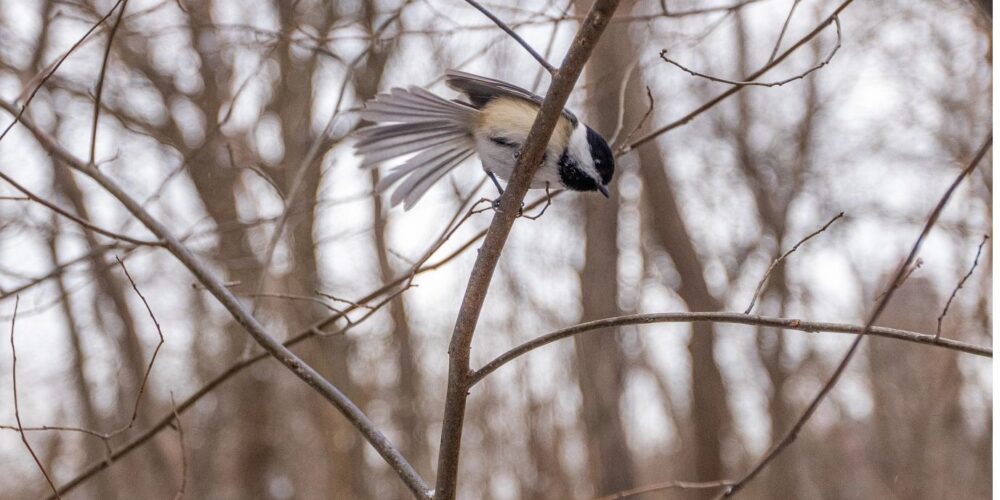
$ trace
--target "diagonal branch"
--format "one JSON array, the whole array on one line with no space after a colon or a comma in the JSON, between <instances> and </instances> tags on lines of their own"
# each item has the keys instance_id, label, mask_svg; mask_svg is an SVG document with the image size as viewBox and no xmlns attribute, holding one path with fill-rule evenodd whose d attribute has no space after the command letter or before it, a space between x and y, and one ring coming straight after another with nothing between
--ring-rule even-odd
<instances>
[{"instance_id":1,"label":"diagonal branch","mask_svg":"<svg viewBox=\"0 0 1000 500\"><path fill-rule=\"evenodd\" d=\"M350 325L335 332L326 333L323 330L364 304L371 302L381 296L389 294L372 308L376 310L411 285L415 276L439 269L467 251L475 243L485 236L485 230L479 232L467 240L446 256L432 263L424 264L459 227L453 220L450 228L434 243L412 269L361 298L351 301L356 304L334 313L308 326L284 342L285 347L292 347L306 340L320 336L339 335L346 334L353 325L357 325L373 312L370 312ZM160 432L174 424L174 413L168 413L149 428L111 452L107 457L89 466L58 488L60 493L66 494L151 440ZM225 382L244 370L269 357L268 353L261 353L235 363L176 405L176 412L181 415ZM530 210L546 200L540 199L526 206L526 210Z\"/></svg>"},{"instance_id":2,"label":"diagonal branch","mask_svg":"<svg viewBox=\"0 0 1000 500\"><path fill-rule=\"evenodd\" d=\"M714 82L723 83L740 87L748 86L771 87L779 87L797 80L802 79L824 67L830 63L841 47L842 43L842 38L841 25L838 17L834 14L833 19L836 29L836 43L827 56L827 57L803 72L791 77L776 81L768 82L756 82L751 79L746 81L735 81L713 76L690 69L671 59L666 57L667 52L666 48L660 52L660 57L666 62L675 66L693 76L703 78ZM768 62L770 64L774 61L773 58Z\"/></svg>"},{"instance_id":3,"label":"diagonal branch","mask_svg":"<svg viewBox=\"0 0 1000 500\"><path fill-rule=\"evenodd\" d=\"M266 332L263 326L213 272L186 247L164 224L154 217L110 178L91 164L84 163L66 150L51 136L30 120L22 118L21 122L34 136L44 149L65 165L89 177L120 202L128 211L154 234L163 241L164 245L228 311L232 316L267 352L338 409L393 469L417 498L429 498L428 489L422 478L360 408L335 386L276 339ZM7 101L0 100L0 106L15 115L17 109Z\"/></svg>"},{"instance_id":4,"label":"diagonal branch","mask_svg":"<svg viewBox=\"0 0 1000 500\"><path fill-rule=\"evenodd\" d=\"M907 257L901 262L890 283L885 294L872 311L864 327L852 343L846 354L829 379L788 432L780 439L746 475L722 493L718 498L727 498L733 496L749 483L786 448L795 440L798 434L814 413L820 404L837 383L852 359L865 336L872 331L873 326L887 306L896 289L918 254L924 240L937 221L954 192L960 184L977 166L992 146L992 130L990 130L985 140L973 158L961 172L944 193L930 215Z\"/></svg>"},{"instance_id":5,"label":"diagonal branch","mask_svg":"<svg viewBox=\"0 0 1000 500\"><path fill-rule=\"evenodd\" d=\"M482 13L491 20L502 30L506 33L525 49L530 55L552 75L556 73L557 69L550 64L545 58L535 50L519 35L508 25L494 14L475 0L464 0L470 5Z\"/></svg>"},{"instance_id":6,"label":"diagonal branch","mask_svg":"<svg viewBox=\"0 0 1000 500\"><path fill-rule=\"evenodd\" d=\"M561 66L555 76L522 148L507 188L499 200L499 206L475 262L458 315L449 347L449 374L440 445L435 499L452 499L456 497L458 466L470 375L470 351L476 327L496 265L534 174L543 159L546 147L567 100L585 64L618 5L618 0L597 0L582 24Z\"/></svg>"},{"instance_id":7,"label":"diagonal branch","mask_svg":"<svg viewBox=\"0 0 1000 500\"><path fill-rule=\"evenodd\" d=\"M111 16L114 11L124 0L118 0L104 16L94 25L49 67L44 70L43 74L37 76L30 81L34 82L36 79L37 82L31 89L19 110L14 115L14 119L0 134L0 142L4 138L15 125L20 122L23 115L38 92L54 74L68 57L76 50Z\"/></svg>"},{"instance_id":8,"label":"diagonal branch","mask_svg":"<svg viewBox=\"0 0 1000 500\"><path fill-rule=\"evenodd\" d=\"M0 178L25 195L28 200L35 202L68 219L92 231L110 238L130 243L139 246L162 246L162 242L151 240L144 240L138 239L122 234L113 232L102 228L61 208L57 205L33 193L9 176L0 171Z\"/></svg>"},{"instance_id":9,"label":"diagonal branch","mask_svg":"<svg viewBox=\"0 0 1000 500\"><path fill-rule=\"evenodd\" d=\"M803 244L812 238L825 231L835 222L844 216L845 212L840 212L823 226L819 229L808 235L802 239L789 250L774 260L764 274L758 284L753 295L750 303L743 314L750 314L768 279L771 274L776 267L780 263L799 248Z\"/></svg>"},{"instance_id":10,"label":"diagonal branch","mask_svg":"<svg viewBox=\"0 0 1000 500\"><path fill-rule=\"evenodd\" d=\"M655 139L665 133L684 125L729 97L744 89L746 85L735 85L682 117L643 136L628 145L622 152L627 152ZM854 0L845 0L832 13L801 39L765 65L745 78L744 82L751 82L759 78L780 64L792 54L818 35L828 26L851 4Z\"/></svg>"}]
</instances>

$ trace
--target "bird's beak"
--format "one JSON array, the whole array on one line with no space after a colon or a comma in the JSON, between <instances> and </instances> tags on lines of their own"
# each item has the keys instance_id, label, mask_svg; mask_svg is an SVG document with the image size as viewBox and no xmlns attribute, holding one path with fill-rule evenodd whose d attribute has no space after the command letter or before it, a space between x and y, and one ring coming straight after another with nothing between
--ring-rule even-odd
<instances>
[{"instance_id":1,"label":"bird's beak","mask_svg":"<svg viewBox=\"0 0 1000 500\"><path fill-rule=\"evenodd\" d=\"M609 198L610 198L609 192L607 187L606 185L598 184L597 189L604 197Z\"/></svg>"}]
</instances>

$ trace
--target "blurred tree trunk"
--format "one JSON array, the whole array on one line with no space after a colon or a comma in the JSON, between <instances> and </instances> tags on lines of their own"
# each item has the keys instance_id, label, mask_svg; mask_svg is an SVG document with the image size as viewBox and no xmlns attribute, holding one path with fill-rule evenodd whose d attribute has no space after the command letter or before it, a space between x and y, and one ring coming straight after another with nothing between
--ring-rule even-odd
<instances>
[{"instance_id":1,"label":"blurred tree trunk","mask_svg":"<svg viewBox=\"0 0 1000 500\"><path fill-rule=\"evenodd\" d=\"M91 253L88 259L91 273L97 286L93 301L94 314L104 325L103 329L118 347L126 374L117 378L116 392L117 406L113 419L113 427L118 428L126 424L133 415L136 397L146 372L151 353L144 352L136 325L136 320L128 303L127 293L131 291L115 273L121 269L113 265L106 252L100 251L101 243L93 231L82 229L84 236ZM144 477L144 489L148 493L152 490L165 495L173 488L166 476L150 474L151 470L170 471L170 463L159 443L155 442L140 452L138 462L130 462L132 469L128 472L119 471L123 477ZM56 192L70 203L75 213L84 220L92 220L84 195L71 171L65 165L55 165L53 171ZM138 429L148 426L156 412L156 408L147 394L136 418L134 428ZM150 337L150 342L155 346L155 340ZM127 481L118 484L129 485Z\"/></svg>"},{"instance_id":2,"label":"blurred tree trunk","mask_svg":"<svg viewBox=\"0 0 1000 500\"><path fill-rule=\"evenodd\" d=\"M643 183L643 213L652 234L652 240L669 255L681 280L681 285L676 291L691 311L720 311L721 307L719 300L711 294L704 276L704 266L681 214L666 164L664 150L655 143L650 143L637 150L640 166L639 173ZM695 441L686 447L686 454L693 457L693 471L697 481L712 481L726 478L726 471L723 462L722 442L729 429L730 416L721 372L714 357L715 331L712 323L694 323L688 347L691 361L691 417ZM640 91L627 92L626 107L632 117L641 117L648 107ZM637 69L633 79L638 82L647 81L641 69ZM656 114L663 112L663 104L659 103L649 121L656 123ZM710 491L696 496L711 496Z\"/></svg>"},{"instance_id":3,"label":"blurred tree trunk","mask_svg":"<svg viewBox=\"0 0 1000 500\"><path fill-rule=\"evenodd\" d=\"M654 239L670 256L681 279L681 286L676 291L691 311L721 311L721 305L709 291L704 276L704 265L694 246L683 220L659 148L654 145L648 145L639 150L644 199L646 203L646 215L651 227ZM692 388L691 415L696 440L687 450L693 455L695 476L698 481L711 481L725 478L725 470L722 458L722 440L728 431L730 418L721 372L714 357L715 333L711 323L694 323L692 327L692 335L688 346L691 359L691 378Z\"/></svg>"},{"instance_id":4,"label":"blurred tree trunk","mask_svg":"<svg viewBox=\"0 0 1000 500\"><path fill-rule=\"evenodd\" d=\"M307 56L298 55L290 42L299 30L306 28L325 35L337 19L332 6L323 2L277 2L278 22L283 35L274 52L280 75L266 110L279 116L284 154L278 166L266 169L282 192L289 215L281 239L289 245L291 262L289 271L276 280L277 292L310 297L319 287L318 266L314 236L316 229L316 210L322 160L334 142L318 134L313 125L313 77L319 68L321 53L314 51ZM305 431L286 428L290 440L313 453L326 455L326 466L315 467L323 461L304 460L286 468L287 474L299 476L293 484L309 484L309 478L321 473L327 482L315 494L347 499L370 497L368 477L373 473L364 460L365 443L346 420L330 408L328 403L305 389L297 380L287 379L289 389L277 397L313 408L309 413L314 431L328 437L329 442L319 446ZM350 342L321 341L306 344L300 348L303 358L363 408L367 397L364 390L356 384L350 370ZM311 302L276 301L276 314L287 321L290 332L319 320L327 312ZM266 287L270 279L265 268L263 279ZM319 140L318 154L309 156Z\"/></svg>"},{"instance_id":5,"label":"blurred tree trunk","mask_svg":"<svg viewBox=\"0 0 1000 500\"><path fill-rule=\"evenodd\" d=\"M270 414L272 406L260 403L272 399L270 376L273 367L268 364L252 368L248 375L235 379L229 391L222 395L220 405L223 410L215 417L232 423L230 431L237 438L227 440L225 453L233 459L221 464L212 464L217 470L211 476L225 478L210 488L214 495L226 493L238 498L261 498L266 496L271 476L270 460L274 453L272 435L275 423ZM239 220L237 203L240 170L228 161L227 140L220 135L209 135L199 147L204 153L191 158L187 171L206 211L218 228ZM190 11L192 38L200 57L200 74L203 85L202 92L192 98L209 123L214 123L231 96L229 91L232 77L231 61L227 61L217 47L218 34L212 23L212 2L197 2L187 5ZM251 249L248 228L238 225L230 231L219 231L214 260L224 271L226 281L235 283L239 292L250 293L261 275L262 265ZM225 350L229 359L241 357L253 347L252 341L239 324L231 321L226 327ZM232 144L238 151L242 144Z\"/></svg>"},{"instance_id":6,"label":"blurred tree trunk","mask_svg":"<svg viewBox=\"0 0 1000 500\"><path fill-rule=\"evenodd\" d=\"M73 383L77 388L77 396L82 415L81 425L88 429L102 429L100 414L94 406L91 388L85 374L85 364L86 354L81 343L81 333L70 299L60 301L61 311L65 320L70 348L71 359L70 363ZM89 484L83 487L80 496L90 498L113 498L116 488L113 474L100 474ZM99 441L88 436L84 436L84 463L91 463L104 457L105 449ZM57 217L53 215L53 227L56 231L48 240L49 257L54 267L58 265L59 259L57 247L60 225ZM63 273L59 273L55 278L56 287L60 297L69 297Z\"/></svg>"},{"instance_id":7,"label":"blurred tree trunk","mask_svg":"<svg viewBox=\"0 0 1000 500\"><path fill-rule=\"evenodd\" d=\"M873 394L874 409L871 415L874 439L868 441L868 452L877 473L899 498L926 499L948 498L953 491L969 488L970 482L976 478L976 464L962 451L972 448L973 442L965 443L958 390L960 376L957 353L938 350L929 351L874 338L868 342L868 366ZM920 331L934 324L944 301L926 278L912 276L897 290L880 323L888 327ZM959 465L955 474L945 475L938 473L950 464Z\"/></svg>"},{"instance_id":8,"label":"blurred tree trunk","mask_svg":"<svg viewBox=\"0 0 1000 500\"><path fill-rule=\"evenodd\" d=\"M404 297L397 297L388 307L393 326L391 334L392 343L396 344L397 382L393 396L393 418L395 425L400 431L396 446L423 477L432 477L432 470L430 451L427 445L428 423L421 411L423 386L423 375L420 369L414 334L410 327L409 318ZM353 82L358 101L364 102L376 96L389 55L388 46L379 46L371 51L366 60L353 75ZM384 205L380 196L376 194L371 197L374 219L373 242L378 260L380 282L385 283L397 276L389 260L390 251L387 244L390 209ZM361 20L370 33L376 29L375 22L378 11L376 2L369 0L363 3ZM370 169L371 191L375 194L381 172L377 169ZM394 481L396 496L402 498L410 495L403 485Z\"/></svg>"},{"instance_id":9,"label":"blurred tree trunk","mask_svg":"<svg viewBox=\"0 0 1000 500\"><path fill-rule=\"evenodd\" d=\"M114 412L114 427L120 427L126 424L132 415L138 390L146 372L148 360L137 331L134 315L128 305L128 293L121 279L116 278L117 267L111 267L106 252L100 250L101 242L92 230L82 229L90 254L88 260L90 271L97 285L93 301L94 314L98 321L105 320L103 329L120 348L121 358L126 372L116 387L117 408ZM139 463L131 462L132 472L117 471L125 478L135 474L148 479L146 492L152 494L166 494L171 486L160 476L142 473L151 470L170 470L164 450L155 443L139 453ZM53 167L53 191L70 204L73 212L85 220L91 220L90 210L73 174L66 166L56 163ZM50 44L53 33L50 29L54 3L47 0L42 7L42 27L29 67L33 76L44 69L44 57ZM149 423L156 410L150 398L146 396L143 410L138 413L134 427L141 428ZM63 308L68 321L74 321L70 307L67 303ZM61 125L57 119L52 127L56 132ZM105 482L98 488L107 488L109 483ZM114 322L105 321L114 317Z\"/></svg>"},{"instance_id":10,"label":"blurred tree trunk","mask_svg":"<svg viewBox=\"0 0 1000 500\"><path fill-rule=\"evenodd\" d=\"M604 331L597 334L574 336L577 361L576 370L582 396L581 414L586 436L590 479L596 494L607 494L627 489L635 485L634 465L626 437L624 417L621 411L621 398L624 392L628 363L616 333ZM582 308L584 321L621 315L617 302L618 290L618 200L616 183L611 183L612 198L608 201L595 192L579 196L577 202L584 206L585 262L580 278ZM621 55L630 52L625 36L627 27L611 24L596 48L585 72L589 88L602 90L600 94L589 98L588 123L606 135L614 130L617 120L617 100L619 80L605 78L606 74L623 74L628 61ZM577 10L584 13L589 9L588 1L576 5Z\"/></svg>"},{"instance_id":11,"label":"blurred tree trunk","mask_svg":"<svg viewBox=\"0 0 1000 500\"><path fill-rule=\"evenodd\" d=\"M778 144L763 145L767 150L758 152L751 138L751 132L757 123L752 97L754 88L736 94L737 120L720 124L736 150L736 166L744 176L755 205L763 234L761 240L774 242L769 257L774 259L796 242L785 242L790 207L802 189L805 174L810 171L816 119L820 106L817 100L816 78L806 78L800 85L805 88L801 95L803 110L802 118L795 124L792 140ZM767 396L772 442L793 425L798 413L787 395L787 386L794 368L788 365L784 333L776 328L757 328L757 352L770 386ZM803 461L798 455L800 447L789 447L770 465L766 475L768 493L781 498L805 498L798 465ZM786 317L790 297L786 262L776 267L769 278L756 307L758 313ZM744 13L738 11L735 15L735 48L740 74L749 74L753 69L748 45L751 39L747 29ZM820 44L812 44L813 58L821 58ZM782 146L787 146L792 152L788 155L782 155ZM796 158L791 162L782 162L779 158Z\"/></svg>"}]
</instances>

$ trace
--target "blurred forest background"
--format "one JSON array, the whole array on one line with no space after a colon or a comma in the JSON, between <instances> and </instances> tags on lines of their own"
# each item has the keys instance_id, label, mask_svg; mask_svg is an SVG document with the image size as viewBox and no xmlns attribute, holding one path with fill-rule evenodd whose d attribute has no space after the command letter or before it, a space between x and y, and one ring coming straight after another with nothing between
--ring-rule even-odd
<instances>
[{"instance_id":1,"label":"blurred forest background","mask_svg":"<svg viewBox=\"0 0 1000 500\"><path fill-rule=\"evenodd\" d=\"M0 0L0 100L20 108L41 83L23 116L78 158L88 158L184 240L281 340L321 330L334 335L305 339L293 349L362 407L422 476L434 483L448 363L448 342L478 243L466 244L490 223L491 211L473 215L439 246L441 235L478 197L494 195L475 162L458 169L410 211L391 207L373 191L381 172L360 170L350 147L362 102L391 86L420 85L450 97L440 78L446 68L460 68L544 92L550 78L524 50L479 12L460 0L251 1L247 0ZM586 320L639 312L744 311L772 260L842 211L847 214L776 267L753 311L759 315L862 324L889 275L911 246L931 209L992 128L992 40L989 1L855 1L841 13L842 45L828 66L784 86L747 88L621 157L610 201L594 194L562 194L539 221L517 220L490 290L472 353L474 368L529 338ZM363 499L411 497L396 475L338 412L273 359L248 363L261 349L178 261L96 183L64 167L22 123L0 140L0 171L33 195L0 181L0 455L3 499L41 498L53 493L16 429L18 416L24 427L63 426L93 430L34 430L24 435L57 486L106 461L63 498ZM740 477L790 427L835 368L853 336L736 325L678 322L583 334L533 352L490 375L470 393L459 480L459 498L524 499L590 498L668 481L712 481ZM873 336L794 444L740 494L749 499L990 498L992 488L992 359ZM767 62L783 30L783 51L821 23L841 2L813 0L623 1L568 104L601 134L625 144L681 117L732 86L689 75L660 58L660 52L696 71L737 81ZM920 253L921 263L895 295L879 324L934 335L942 309L992 227L992 171L990 154L961 186ZM586 0L484 2L557 66L589 5ZM941 336L992 347L992 246L990 240L943 321ZM779 80L797 75L826 58L838 40L830 26L760 80ZM720 491L669 488L635 498L709 498ZM17 416L9 335L16 301ZM116 259L120 257L163 331L160 349L155 324ZM431 264L459 252L434 270L412 275L429 249ZM160 431L125 454L122 447L151 429ZM222 380L190 405L178 406L211 381ZM46 81L59 59L107 15ZM100 103L95 150L91 152L95 102Z\"/></svg>"}]
</instances>

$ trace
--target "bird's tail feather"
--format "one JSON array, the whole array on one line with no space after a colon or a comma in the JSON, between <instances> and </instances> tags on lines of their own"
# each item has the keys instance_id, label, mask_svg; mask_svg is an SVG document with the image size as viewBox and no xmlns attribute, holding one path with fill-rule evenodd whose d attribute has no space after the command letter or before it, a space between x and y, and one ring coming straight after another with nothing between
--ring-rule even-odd
<instances>
[{"instance_id":1,"label":"bird's tail feather","mask_svg":"<svg viewBox=\"0 0 1000 500\"><path fill-rule=\"evenodd\" d=\"M391 171L379 184L378 190L382 191L398 181L405 179L391 196L392 206L404 202L404 209L410 209L435 182L474 153L475 143L470 131L479 111L465 103L447 100L421 88L411 87L407 89L395 88L385 94L380 94L367 103L361 114L362 118L376 123L357 132L356 151L363 156L362 168L369 168L384 161L409 154L419 153Z\"/></svg>"}]
</instances>

